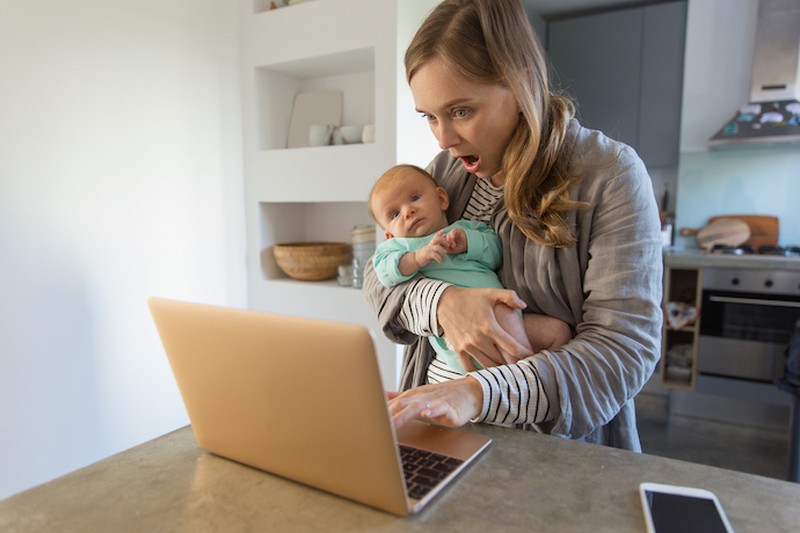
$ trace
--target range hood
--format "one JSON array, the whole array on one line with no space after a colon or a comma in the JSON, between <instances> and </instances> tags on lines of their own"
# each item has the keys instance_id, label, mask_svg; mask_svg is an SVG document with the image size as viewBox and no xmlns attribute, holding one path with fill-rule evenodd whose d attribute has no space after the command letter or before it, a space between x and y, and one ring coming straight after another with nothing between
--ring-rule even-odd
<instances>
[{"instance_id":1,"label":"range hood","mask_svg":"<svg viewBox=\"0 0 800 533\"><path fill-rule=\"evenodd\" d=\"M709 146L714 148L745 143L752 144L800 143L800 0L759 0L758 21L756 32L756 44L753 62L750 102L740 108L734 115L709 141Z\"/></svg>"}]
</instances>

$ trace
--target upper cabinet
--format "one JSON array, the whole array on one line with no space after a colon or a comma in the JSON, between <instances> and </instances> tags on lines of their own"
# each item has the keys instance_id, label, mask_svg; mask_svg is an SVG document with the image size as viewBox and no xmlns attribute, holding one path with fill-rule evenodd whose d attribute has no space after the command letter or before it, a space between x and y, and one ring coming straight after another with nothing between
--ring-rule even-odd
<instances>
[{"instance_id":1,"label":"upper cabinet","mask_svg":"<svg viewBox=\"0 0 800 533\"><path fill-rule=\"evenodd\" d=\"M554 73L554 85L573 97L577 103L578 117L585 126L599 130L634 147L650 168L678 166L686 12L686 2L678 1L555 20L548 22L547 46Z\"/></svg>"}]
</instances>

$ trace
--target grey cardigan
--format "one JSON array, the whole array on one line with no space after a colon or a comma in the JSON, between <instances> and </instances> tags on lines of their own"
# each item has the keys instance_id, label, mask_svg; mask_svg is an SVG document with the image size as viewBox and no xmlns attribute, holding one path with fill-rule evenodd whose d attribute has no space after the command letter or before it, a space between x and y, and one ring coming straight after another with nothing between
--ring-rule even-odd
<instances>
[{"instance_id":1,"label":"grey cardigan","mask_svg":"<svg viewBox=\"0 0 800 533\"><path fill-rule=\"evenodd\" d=\"M529 358L542 381L550 406L550 417L538 427L554 435L640 451L633 400L652 373L660 356L661 332L662 257L659 217L651 183L643 163L632 149L572 120L566 137L570 172L584 176L571 193L574 199L590 203L590 208L571 212L568 222L576 231L578 242L570 248L553 248L532 243L512 223L501 200L493 215L492 224L502 241L504 254L500 277L505 287L512 289L529 305L526 311L546 314L568 322L575 332L574 338L559 349L541 352ZM364 286L367 300L378 315L382 329L390 340L409 345L405 351L401 388L406 389L424 383L431 356L427 341L405 330L397 318L415 279L392 289L383 288L368 267ZM428 168L450 195L449 220L461 219L477 178L466 173L459 161L442 151Z\"/></svg>"}]
</instances>

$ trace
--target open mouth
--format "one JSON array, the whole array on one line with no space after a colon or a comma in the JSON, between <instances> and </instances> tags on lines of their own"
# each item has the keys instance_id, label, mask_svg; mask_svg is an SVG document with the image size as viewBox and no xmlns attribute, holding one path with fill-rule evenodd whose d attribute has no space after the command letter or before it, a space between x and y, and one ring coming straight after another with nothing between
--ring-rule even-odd
<instances>
[{"instance_id":1,"label":"open mouth","mask_svg":"<svg viewBox=\"0 0 800 533\"><path fill-rule=\"evenodd\" d=\"M467 171L471 173L477 173L480 168L480 157L473 155L468 155L466 156L460 156L459 158Z\"/></svg>"}]
</instances>

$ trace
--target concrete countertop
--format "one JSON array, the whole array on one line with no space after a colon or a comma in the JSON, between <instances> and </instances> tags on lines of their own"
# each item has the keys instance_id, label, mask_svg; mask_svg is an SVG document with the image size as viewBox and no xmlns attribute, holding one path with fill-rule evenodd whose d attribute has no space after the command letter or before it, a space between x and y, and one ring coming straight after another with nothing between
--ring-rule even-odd
<instances>
[{"instance_id":1,"label":"concrete countertop","mask_svg":"<svg viewBox=\"0 0 800 533\"><path fill-rule=\"evenodd\" d=\"M800 258L765 255L747 255L741 256L718 254L712 254L697 248L687 248L683 249L670 247L665 249L663 254L666 267L674 268L722 268L745 269L776 270L784 270L800 272Z\"/></svg>"},{"instance_id":2,"label":"concrete countertop","mask_svg":"<svg viewBox=\"0 0 800 533\"><path fill-rule=\"evenodd\" d=\"M17 532L172 531L210 532L215 531L455 531L642 532L645 526L637 490L640 482L651 481L708 488L717 494L736 532L795 531L800 520L800 485L716 468L515 430L479 425L473 429L495 438L489 450L420 514L403 519L209 454L198 448L190 428L184 428L30 490L0 501L0 530Z\"/></svg>"}]
</instances>

